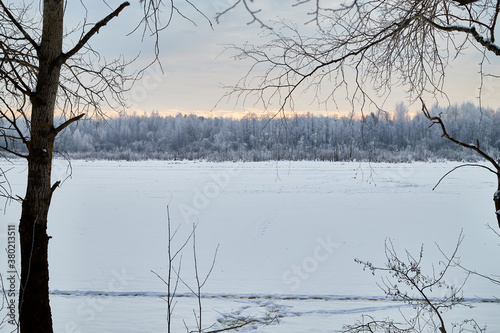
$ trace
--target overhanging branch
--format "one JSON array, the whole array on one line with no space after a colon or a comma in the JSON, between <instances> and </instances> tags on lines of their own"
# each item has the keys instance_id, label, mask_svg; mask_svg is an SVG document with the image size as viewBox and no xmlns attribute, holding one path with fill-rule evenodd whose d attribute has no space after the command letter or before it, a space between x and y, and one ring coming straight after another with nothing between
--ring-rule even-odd
<instances>
[{"instance_id":1,"label":"overhanging branch","mask_svg":"<svg viewBox=\"0 0 500 333\"><path fill-rule=\"evenodd\" d=\"M124 8L131 4L127 1L120 5L117 9L107 16L102 20L96 23L92 29L86 34L83 37L71 50L67 52L62 54L55 60L62 64L63 63L83 48L88 41L97 33L99 33L99 30L106 25L109 21L115 17L117 17Z\"/></svg>"},{"instance_id":2,"label":"overhanging branch","mask_svg":"<svg viewBox=\"0 0 500 333\"><path fill-rule=\"evenodd\" d=\"M453 172L458 169L464 167L476 167L483 168L495 174L497 173L492 169L486 166L479 164L463 164L461 165L460 165L447 172L446 174L442 176L433 188L432 190L435 190L446 177Z\"/></svg>"},{"instance_id":3,"label":"overhanging branch","mask_svg":"<svg viewBox=\"0 0 500 333\"><path fill-rule=\"evenodd\" d=\"M56 135L72 123L77 121L81 119L85 114L81 114L77 116L70 119L69 119L60 125L54 130L55 134Z\"/></svg>"},{"instance_id":4,"label":"overhanging branch","mask_svg":"<svg viewBox=\"0 0 500 333\"><path fill-rule=\"evenodd\" d=\"M483 151L480 147L479 141L476 142L476 145L466 143L456 139L449 135L442 120L440 116L431 116L422 98L420 98L422 105L422 111L425 117L433 123L430 126L437 124L441 127L442 133L442 137L446 138L456 144L469 149L475 151L493 165L496 170L496 174L500 173L500 166L490 155Z\"/></svg>"},{"instance_id":5,"label":"overhanging branch","mask_svg":"<svg viewBox=\"0 0 500 333\"><path fill-rule=\"evenodd\" d=\"M474 26L469 27L457 25L453 25L445 26L438 24L432 20L424 16L419 15L419 19L420 18L435 28L439 30L450 32L464 32L471 35L477 42L483 46L488 50L494 53L495 55L500 56L500 47L493 42L492 40L485 38L479 34Z\"/></svg>"}]
</instances>

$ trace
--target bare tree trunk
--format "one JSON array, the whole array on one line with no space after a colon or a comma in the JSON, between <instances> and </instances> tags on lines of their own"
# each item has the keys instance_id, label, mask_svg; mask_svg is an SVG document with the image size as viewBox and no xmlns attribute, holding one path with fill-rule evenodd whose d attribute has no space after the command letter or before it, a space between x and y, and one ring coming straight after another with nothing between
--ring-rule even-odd
<instances>
[{"instance_id":1,"label":"bare tree trunk","mask_svg":"<svg viewBox=\"0 0 500 333\"><path fill-rule=\"evenodd\" d=\"M19 299L19 319L21 332L53 332L51 311L49 299L48 243L50 238L47 234L47 218L52 194L57 185L51 186L51 174L52 152L56 132L53 125L54 111L60 74L61 65L59 59L62 53L63 23L63 0L44 0L43 11L43 25L42 38L39 50L39 64L37 84L31 95L32 110L31 119L31 140L28 145L29 152L28 161L28 178L26 195L23 201L21 218L19 228L21 252L21 283Z\"/></svg>"},{"instance_id":2,"label":"bare tree trunk","mask_svg":"<svg viewBox=\"0 0 500 333\"><path fill-rule=\"evenodd\" d=\"M498 224L499 229L500 227L500 170L498 170L497 177L497 190L494 195L495 210Z\"/></svg>"},{"instance_id":3,"label":"bare tree trunk","mask_svg":"<svg viewBox=\"0 0 500 333\"><path fill-rule=\"evenodd\" d=\"M48 242L49 238L47 234L47 217L52 191L49 185L50 179L50 157L45 153L30 153L28 164L28 183L26 196L23 202L21 218L19 228L21 251L21 285L19 299L19 319L21 332L52 332L52 321L49 300Z\"/></svg>"}]
</instances>

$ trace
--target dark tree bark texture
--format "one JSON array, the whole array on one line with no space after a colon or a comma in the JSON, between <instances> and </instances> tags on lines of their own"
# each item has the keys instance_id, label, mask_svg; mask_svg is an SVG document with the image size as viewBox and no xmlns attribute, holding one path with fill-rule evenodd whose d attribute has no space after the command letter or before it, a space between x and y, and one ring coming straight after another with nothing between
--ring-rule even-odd
<instances>
[{"instance_id":1,"label":"dark tree bark texture","mask_svg":"<svg viewBox=\"0 0 500 333\"><path fill-rule=\"evenodd\" d=\"M20 332L53 332L49 295L48 244L50 238L47 234L47 218L53 190L51 183L51 167L53 146L56 133L53 125L54 111L60 74L61 64L58 59L62 52L63 28L63 0L44 1L42 38L39 50L39 69L36 88L32 92L30 97L32 105L31 124L31 139L29 143L27 191L22 206L22 212L19 229L21 252L21 274L19 306Z\"/></svg>"}]
</instances>

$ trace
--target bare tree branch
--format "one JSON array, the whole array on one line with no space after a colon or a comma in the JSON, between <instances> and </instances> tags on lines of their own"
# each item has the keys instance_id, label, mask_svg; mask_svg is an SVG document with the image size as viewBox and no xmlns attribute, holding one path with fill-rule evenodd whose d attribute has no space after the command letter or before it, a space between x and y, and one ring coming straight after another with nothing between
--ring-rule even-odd
<instances>
[{"instance_id":1,"label":"bare tree branch","mask_svg":"<svg viewBox=\"0 0 500 333\"><path fill-rule=\"evenodd\" d=\"M130 3L127 1L122 3L119 7L110 14L100 21L94 25L90 31L86 34L83 37L71 50L63 54L56 60L61 64L65 63L68 59L81 50L96 33L99 33L99 31L102 27L106 26L109 21L115 17L117 17L120 13L125 7L130 6Z\"/></svg>"},{"instance_id":2,"label":"bare tree branch","mask_svg":"<svg viewBox=\"0 0 500 333\"><path fill-rule=\"evenodd\" d=\"M12 24L14 24L19 31L27 41L29 41L33 48L38 52L40 47L38 43L34 41L34 40L30 35L24 28L20 22L14 17L9 9L4 3L2 0L0 0L0 6L1 6L3 10L9 18Z\"/></svg>"},{"instance_id":3,"label":"bare tree branch","mask_svg":"<svg viewBox=\"0 0 500 333\"><path fill-rule=\"evenodd\" d=\"M448 134L444 123L440 116L431 116L429 111L426 106L422 98L421 99L422 107L422 111L424 115L427 119L431 121L430 127L436 124L441 128L442 136L455 144L472 150L479 154L482 157L493 165L494 170L490 168L482 166L481 167L485 168L496 175L497 181L497 189L494 194L493 198L495 205L495 209L497 221L500 229L500 166L496 160L488 153L481 149L480 145L479 140L476 140L476 144L469 144L457 139L454 137ZM442 179L452 172L458 168L455 168L449 172L442 177L434 188L440 183Z\"/></svg>"},{"instance_id":4,"label":"bare tree branch","mask_svg":"<svg viewBox=\"0 0 500 333\"><path fill-rule=\"evenodd\" d=\"M469 27L453 25L444 26L436 23L426 17L419 15L418 18L422 19L434 27L440 30L449 32L453 32L455 31L460 32L464 32L471 35L477 42L483 46L488 50L492 52L497 56L500 56L500 47L495 44L493 39L488 39L478 33L478 32L474 26ZM496 15L494 19L496 23ZM494 30L491 31L494 33Z\"/></svg>"},{"instance_id":5,"label":"bare tree branch","mask_svg":"<svg viewBox=\"0 0 500 333\"><path fill-rule=\"evenodd\" d=\"M81 114L77 116L70 119L66 121L62 124L57 127L54 131L55 131L56 135L72 123L77 121L81 119L86 114Z\"/></svg>"},{"instance_id":6,"label":"bare tree branch","mask_svg":"<svg viewBox=\"0 0 500 333\"><path fill-rule=\"evenodd\" d=\"M268 24L264 23L264 21L259 18L259 13L262 11L259 9L252 9L247 0L238 0L223 10L221 12L217 13L215 19L218 24L222 16L226 15L233 10L239 6L237 5L242 5L245 9L250 15L252 20L248 22L249 25L254 23L258 23L261 27L269 29L272 29ZM248 1L253 2L253 0Z\"/></svg>"},{"instance_id":7,"label":"bare tree branch","mask_svg":"<svg viewBox=\"0 0 500 333\"><path fill-rule=\"evenodd\" d=\"M462 53L468 45L495 55L499 55L500 49L495 43L495 27L500 7L499 2L490 0L482 1L459 0L402 1L397 0L381 1L355 0L336 6L319 1L301 0L292 5L298 7L309 4L307 15L312 17L304 23L315 22L316 29L307 28L301 29L296 25L283 21L271 26L265 22L261 24L265 29L267 42L257 46L248 44L241 46L229 45L228 49L235 52L235 58L250 60L254 63L246 75L234 85L227 87L226 99L235 96L238 102L246 103L252 100L266 108L278 110L284 114L285 110L295 108L294 99L306 93L314 100L328 108L328 103L332 103L339 109L338 100L343 99L348 100L353 111L362 111L368 104L380 110L395 87L401 87L412 102L425 95L447 97L444 84L449 62ZM251 8L245 0L234 0L218 16L225 15L239 7L257 19L262 20L258 10Z\"/></svg>"},{"instance_id":8,"label":"bare tree branch","mask_svg":"<svg viewBox=\"0 0 500 333\"><path fill-rule=\"evenodd\" d=\"M496 174L496 171L483 165L477 164L463 164L456 167L455 167L449 171L441 177L433 188L432 190L435 190L446 177L453 172L458 169L464 167L476 167L483 168L495 174Z\"/></svg>"},{"instance_id":9,"label":"bare tree branch","mask_svg":"<svg viewBox=\"0 0 500 333\"><path fill-rule=\"evenodd\" d=\"M363 317L363 321L355 324L344 326L343 332L420 332L430 330L437 332L446 333L446 324L443 312L459 305L465 305L461 293L467 277L461 286L450 285L446 282L445 277L449 269L453 267L458 254L458 250L463 240L463 235L461 232L456 245L451 255L445 255L446 261L438 263L440 268L438 273L432 265L432 272L428 274L424 273L422 266L423 254L423 244L417 256L406 251L404 255L398 254L391 240L386 241L385 249L387 261L383 267L358 259L354 260L373 273L382 272L387 274L381 278L380 287L387 295L411 305L416 311L414 318L405 318L406 323L396 323L392 319L376 320L372 317ZM447 294L438 298L431 297L432 293L439 289L448 290ZM434 322L433 317L437 317L438 323Z\"/></svg>"}]
</instances>

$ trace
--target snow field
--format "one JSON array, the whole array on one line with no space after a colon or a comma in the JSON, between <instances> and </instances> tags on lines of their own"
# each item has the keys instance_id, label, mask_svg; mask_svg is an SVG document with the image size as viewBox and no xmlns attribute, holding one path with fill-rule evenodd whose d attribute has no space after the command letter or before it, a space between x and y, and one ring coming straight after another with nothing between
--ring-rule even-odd
<instances>
[{"instance_id":1,"label":"snow field","mask_svg":"<svg viewBox=\"0 0 500 333\"><path fill-rule=\"evenodd\" d=\"M55 193L49 217L51 288L56 332L157 332L165 329L165 302L158 297L166 291L166 286L151 270L165 277L167 266L167 203L169 207L172 225L179 228L172 245L178 248L190 234L193 222L197 224L196 232L198 267L201 276L208 272L218 245L215 267L202 292L214 296L204 299L206 324L214 322L224 313L239 312L260 315L274 307L283 315L279 324L262 328L258 332L331 332L360 319L363 313L383 318L390 316L397 318L399 303L385 300L376 283L380 278L362 270L354 257L384 265L384 242L391 238L400 254L406 249L416 254L424 243L424 267L430 270L444 260L435 243L446 253L451 253L462 230L465 237L459 252L463 264L478 271L498 274L492 261L498 251L498 238L485 225L496 226L492 199L496 179L482 168L462 168L449 175L436 190L431 191L439 179L458 163L367 164L363 163L293 162L225 163L148 161L138 162L72 161L72 178L67 178L69 170L65 161L55 161L53 180L66 179ZM499 328L497 303L475 303L476 310L456 310L448 314L459 319L471 314L494 331ZM478 278L470 277L465 288L465 298L490 298L500 293L497 287ZM1 166L8 174L14 193L23 195L26 170L18 160L12 165L2 161ZM5 227L0 232L0 242L4 243L8 224L18 223L20 205L11 203L1 218ZM192 243L183 250L181 274L187 283L193 283ZM192 321L193 298L183 297L178 300L176 314L187 322ZM446 277L448 283L461 284L464 279L463 271L453 270ZM328 300L313 300L315 296L328 297ZM445 291L437 290L433 296L442 296ZM188 290L180 285L179 292L187 294ZM283 296L295 296L293 300L284 300ZM0 258L1 270L6 261Z\"/></svg>"}]
</instances>

